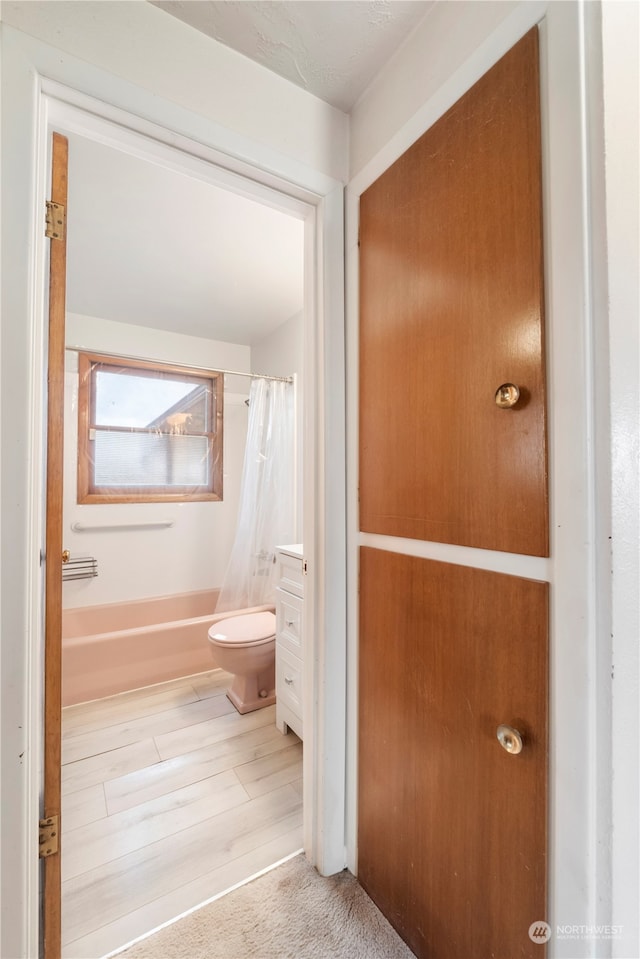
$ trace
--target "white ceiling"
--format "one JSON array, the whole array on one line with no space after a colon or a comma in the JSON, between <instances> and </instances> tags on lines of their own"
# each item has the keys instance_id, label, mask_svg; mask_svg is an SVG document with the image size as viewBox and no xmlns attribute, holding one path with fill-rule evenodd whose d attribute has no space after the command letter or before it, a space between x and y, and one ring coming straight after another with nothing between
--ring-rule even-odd
<instances>
[{"instance_id":1,"label":"white ceiling","mask_svg":"<svg viewBox=\"0 0 640 959\"><path fill-rule=\"evenodd\" d=\"M303 308L303 221L220 188L78 136L71 136L69 153L68 276L67 307L71 312L247 345L264 336Z\"/></svg>"},{"instance_id":2,"label":"white ceiling","mask_svg":"<svg viewBox=\"0 0 640 959\"><path fill-rule=\"evenodd\" d=\"M243 54L342 110L348 112L382 66L433 5L433 0L257 0L150 0L157 6L200 31Z\"/></svg>"}]
</instances>

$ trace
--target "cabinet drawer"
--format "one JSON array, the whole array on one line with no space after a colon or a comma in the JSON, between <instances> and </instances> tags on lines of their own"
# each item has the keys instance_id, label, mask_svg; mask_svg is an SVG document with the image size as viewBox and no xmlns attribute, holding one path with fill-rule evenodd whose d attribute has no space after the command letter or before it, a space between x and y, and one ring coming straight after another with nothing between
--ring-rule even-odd
<instances>
[{"instance_id":1,"label":"cabinet drawer","mask_svg":"<svg viewBox=\"0 0 640 959\"><path fill-rule=\"evenodd\" d=\"M280 587L298 596L302 597L304 592L304 580L302 568L302 560L281 552L278 554L279 562L278 577Z\"/></svg>"},{"instance_id":2,"label":"cabinet drawer","mask_svg":"<svg viewBox=\"0 0 640 959\"><path fill-rule=\"evenodd\" d=\"M302 611L303 603L301 599L277 587L276 594L276 631L277 641L292 652L296 656L300 657L302 652Z\"/></svg>"},{"instance_id":3,"label":"cabinet drawer","mask_svg":"<svg viewBox=\"0 0 640 959\"><path fill-rule=\"evenodd\" d=\"M289 707L298 717L302 718L302 671L301 660L279 644L276 644L276 693L278 701Z\"/></svg>"}]
</instances>

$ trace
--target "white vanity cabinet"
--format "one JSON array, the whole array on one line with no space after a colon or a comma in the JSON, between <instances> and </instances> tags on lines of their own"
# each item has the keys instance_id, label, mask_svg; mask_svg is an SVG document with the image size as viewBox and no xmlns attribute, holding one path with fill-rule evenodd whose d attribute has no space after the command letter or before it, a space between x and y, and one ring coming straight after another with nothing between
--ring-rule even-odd
<instances>
[{"instance_id":1,"label":"white vanity cabinet","mask_svg":"<svg viewBox=\"0 0 640 959\"><path fill-rule=\"evenodd\" d=\"M303 627L303 604L304 588L302 546L284 546L277 549L278 584L276 594L276 726L284 735L290 727L302 740L303 736L303 670L304 650Z\"/></svg>"}]
</instances>

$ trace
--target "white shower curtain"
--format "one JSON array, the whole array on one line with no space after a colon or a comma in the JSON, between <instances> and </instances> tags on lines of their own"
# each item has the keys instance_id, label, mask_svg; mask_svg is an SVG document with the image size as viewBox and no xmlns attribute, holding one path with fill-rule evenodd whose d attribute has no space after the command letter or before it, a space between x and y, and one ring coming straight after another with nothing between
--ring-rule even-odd
<instances>
[{"instance_id":1,"label":"white shower curtain","mask_svg":"<svg viewBox=\"0 0 640 959\"><path fill-rule=\"evenodd\" d=\"M250 392L248 431L241 487L237 528L233 547L216 609L226 611L273 603L275 598L275 546L294 542L295 537L294 388L290 383L254 378Z\"/></svg>"}]
</instances>

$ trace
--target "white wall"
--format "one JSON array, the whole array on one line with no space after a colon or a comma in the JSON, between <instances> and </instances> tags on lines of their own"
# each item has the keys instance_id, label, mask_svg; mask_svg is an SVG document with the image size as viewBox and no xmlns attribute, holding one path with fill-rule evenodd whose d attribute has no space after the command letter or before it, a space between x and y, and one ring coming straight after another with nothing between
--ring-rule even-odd
<instances>
[{"instance_id":1,"label":"white wall","mask_svg":"<svg viewBox=\"0 0 640 959\"><path fill-rule=\"evenodd\" d=\"M240 482L246 437L248 378L226 376L224 400L223 502L77 505L77 399L78 393L77 352L66 352L65 396L64 543L73 556L93 556L98 560L99 577L63 583L63 604L65 608L132 600L221 586L235 532ZM249 370L250 351L247 347L94 318L68 314L66 344L180 364L220 369ZM170 519L175 525L166 529L73 531L71 523L115 524Z\"/></svg>"},{"instance_id":2,"label":"white wall","mask_svg":"<svg viewBox=\"0 0 640 959\"><path fill-rule=\"evenodd\" d=\"M66 0L3 0L1 14L3 22L50 45L185 108L192 110L209 122L237 134L236 155L244 154L243 138L260 143L273 152L274 166L282 156L315 168L338 180L346 179L347 117L340 111L242 55L208 37L143 0L113 0L97 2Z\"/></svg>"},{"instance_id":3,"label":"white wall","mask_svg":"<svg viewBox=\"0 0 640 959\"><path fill-rule=\"evenodd\" d=\"M304 365L304 318L301 312L287 320L271 333L251 345L251 369L255 372L276 376L296 376L296 481L297 531L296 542L301 540L303 499L303 415L304 393L303 371Z\"/></svg>"},{"instance_id":4,"label":"white wall","mask_svg":"<svg viewBox=\"0 0 640 959\"><path fill-rule=\"evenodd\" d=\"M252 342L251 347L251 368L253 372L262 373L274 376L289 376L295 374L301 378L303 367L303 314L300 312L287 320L266 336Z\"/></svg>"},{"instance_id":5,"label":"white wall","mask_svg":"<svg viewBox=\"0 0 640 959\"><path fill-rule=\"evenodd\" d=\"M640 581L640 502L638 476L640 453L640 402L638 388L640 353L639 239L640 233L639 89L640 31L638 3L603 3L602 18L607 245L610 349L610 424L612 443L612 660L613 686L611 748L613 771L613 811L612 852L613 924L624 926L621 938L614 942L613 955L619 958L640 955L640 857L639 714L640 686L638 593Z\"/></svg>"}]
</instances>

